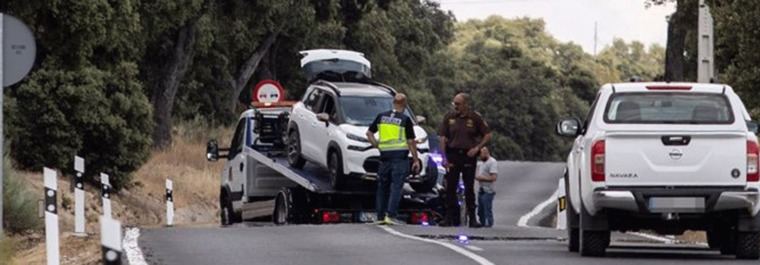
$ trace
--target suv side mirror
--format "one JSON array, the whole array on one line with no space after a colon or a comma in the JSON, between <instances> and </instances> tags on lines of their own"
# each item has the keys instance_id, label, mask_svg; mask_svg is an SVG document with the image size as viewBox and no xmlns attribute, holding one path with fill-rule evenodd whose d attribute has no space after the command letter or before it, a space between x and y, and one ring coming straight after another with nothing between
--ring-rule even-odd
<instances>
[{"instance_id":1,"label":"suv side mirror","mask_svg":"<svg viewBox=\"0 0 760 265\"><path fill-rule=\"evenodd\" d=\"M418 124L422 124L426 122L426 117L418 115L417 117L416 115L416 121Z\"/></svg>"},{"instance_id":2,"label":"suv side mirror","mask_svg":"<svg viewBox=\"0 0 760 265\"><path fill-rule=\"evenodd\" d=\"M325 126L329 126L330 116L328 113L320 113L316 116L318 120L324 122L325 124Z\"/></svg>"},{"instance_id":3,"label":"suv side mirror","mask_svg":"<svg viewBox=\"0 0 760 265\"><path fill-rule=\"evenodd\" d=\"M561 136L572 137L576 137L579 133L581 124L578 118L568 118L562 120L557 124L556 129L556 133Z\"/></svg>"},{"instance_id":4,"label":"suv side mirror","mask_svg":"<svg viewBox=\"0 0 760 265\"><path fill-rule=\"evenodd\" d=\"M214 139L208 141L207 145L206 156L207 160L212 162L216 161L220 158L228 158L228 154L221 154L220 156L220 151L229 151L229 149L220 149L216 140Z\"/></svg>"},{"instance_id":5,"label":"suv side mirror","mask_svg":"<svg viewBox=\"0 0 760 265\"><path fill-rule=\"evenodd\" d=\"M759 127L758 122L754 121L747 121L747 123L748 131L752 132L755 134L757 134L759 130Z\"/></svg>"}]
</instances>

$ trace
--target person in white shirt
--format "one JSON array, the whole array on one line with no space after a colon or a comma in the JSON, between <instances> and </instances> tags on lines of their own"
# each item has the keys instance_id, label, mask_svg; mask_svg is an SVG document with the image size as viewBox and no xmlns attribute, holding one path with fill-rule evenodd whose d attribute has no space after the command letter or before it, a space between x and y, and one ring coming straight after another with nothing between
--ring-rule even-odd
<instances>
[{"instance_id":1,"label":"person in white shirt","mask_svg":"<svg viewBox=\"0 0 760 265\"><path fill-rule=\"evenodd\" d=\"M494 158L490 156L490 152L487 147L483 147L480 151L479 156L479 160L477 163L477 170L476 179L479 183L480 188L478 194L478 205L477 210L480 223L483 227L489 227L493 226L493 218L492 205L495 192L493 188L493 182L497 181L498 169L497 161Z\"/></svg>"}]
</instances>

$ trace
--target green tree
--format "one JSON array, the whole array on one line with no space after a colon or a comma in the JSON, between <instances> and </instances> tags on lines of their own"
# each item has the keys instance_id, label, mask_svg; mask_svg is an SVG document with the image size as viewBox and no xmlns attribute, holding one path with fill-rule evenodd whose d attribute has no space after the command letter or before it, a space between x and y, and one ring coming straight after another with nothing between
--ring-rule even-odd
<instances>
[{"instance_id":1,"label":"green tree","mask_svg":"<svg viewBox=\"0 0 760 265\"><path fill-rule=\"evenodd\" d=\"M65 1L33 1L3 1L2 12L13 14L30 25L38 42L38 53L36 69L26 80L8 90L8 94L13 104L9 104L9 117L11 156L22 168L38 170L43 166L53 167L66 171L72 168L73 156L78 154L87 158L89 179L100 172L105 172L113 176L114 187L118 189L129 181L129 173L138 168L147 158L153 124L150 120L151 108L142 90L137 62L145 47L137 36L142 32L138 10L139 3L135 1L88 0L75 2Z\"/></svg>"},{"instance_id":2,"label":"green tree","mask_svg":"<svg viewBox=\"0 0 760 265\"><path fill-rule=\"evenodd\" d=\"M570 142L556 136L553 129L558 118L569 116L579 116L588 109L588 102L595 94L598 82L592 74L593 59L576 45L559 43L545 32L543 21L528 19L510 20L495 16L484 20L473 20L457 25L456 38L445 54L451 57L446 63L454 64L456 68L436 67L440 71L430 83L452 88L439 95L441 111L446 111L451 96L458 91L470 92L473 96L473 104L489 123L494 132L493 153L500 159L531 160L560 160L565 154Z\"/></svg>"},{"instance_id":3,"label":"green tree","mask_svg":"<svg viewBox=\"0 0 760 265\"><path fill-rule=\"evenodd\" d=\"M646 49L644 45L638 41L634 41L629 44L621 39L615 39L611 45L603 49L597 57L597 61L602 72L609 75L601 74L599 75L609 79L601 81L605 83L609 83L627 81L632 78L637 78L644 81L650 81L662 79L664 74L664 48L655 44Z\"/></svg>"},{"instance_id":4,"label":"green tree","mask_svg":"<svg viewBox=\"0 0 760 265\"><path fill-rule=\"evenodd\" d=\"M10 118L11 125L16 128L16 135L10 138L11 154L21 167L38 170L44 166L57 168L63 170L73 170L73 155L81 155L86 159L88 176L93 180L95 175L101 172L109 173L113 187L119 189L130 181L129 173L139 168L149 155L150 135L152 127L150 106L137 79L137 68L135 64L124 63L112 72L89 67L77 71L41 69L32 74L26 82L14 91L14 98L17 104Z\"/></svg>"}]
</instances>

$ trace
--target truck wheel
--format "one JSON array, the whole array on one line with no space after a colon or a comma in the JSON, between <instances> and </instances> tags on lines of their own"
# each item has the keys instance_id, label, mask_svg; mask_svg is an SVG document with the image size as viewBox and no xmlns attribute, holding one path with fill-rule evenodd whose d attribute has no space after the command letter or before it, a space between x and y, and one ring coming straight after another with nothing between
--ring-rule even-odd
<instances>
[{"instance_id":1,"label":"truck wheel","mask_svg":"<svg viewBox=\"0 0 760 265\"><path fill-rule=\"evenodd\" d=\"M288 154L288 162L291 167L298 169L302 169L304 166L306 161L302 156L301 150L300 135L298 130L292 130L289 135L287 148Z\"/></svg>"},{"instance_id":2,"label":"truck wheel","mask_svg":"<svg viewBox=\"0 0 760 265\"><path fill-rule=\"evenodd\" d=\"M606 249L609 244L610 236L610 231L591 231L580 228L579 230L580 238L579 250L582 256L600 257L605 255Z\"/></svg>"},{"instance_id":3,"label":"truck wheel","mask_svg":"<svg viewBox=\"0 0 760 265\"><path fill-rule=\"evenodd\" d=\"M222 191L220 198L220 221L221 225L226 226L236 223L240 222L240 216L236 215L233 208L232 203L226 191Z\"/></svg>"},{"instance_id":4,"label":"truck wheel","mask_svg":"<svg viewBox=\"0 0 760 265\"><path fill-rule=\"evenodd\" d=\"M732 255L736 254L737 246L737 234L736 230L732 229L723 229L719 230L721 242L720 243L720 253L724 255Z\"/></svg>"},{"instance_id":5,"label":"truck wheel","mask_svg":"<svg viewBox=\"0 0 760 265\"><path fill-rule=\"evenodd\" d=\"M757 260L760 256L760 232L737 232L736 237L736 243L735 250L737 259L748 259Z\"/></svg>"},{"instance_id":6,"label":"truck wheel","mask_svg":"<svg viewBox=\"0 0 760 265\"><path fill-rule=\"evenodd\" d=\"M437 168L434 162L430 159L425 170L425 178L422 182L414 183L410 183L410 185L414 190L415 192L422 193L427 193L432 192L436 185L437 184L438 174Z\"/></svg>"},{"instance_id":7,"label":"truck wheel","mask_svg":"<svg viewBox=\"0 0 760 265\"><path fill-rule=\"evenodd\" d=\"M713 249L717 249L721 248L721 242L722 240L720 236L721 236L716 230L712 229L708 229L706 232L706 236L708 245L709 248Z\"/></svg>"},{"instance_id":8,"label":"truck wheel","mask_svg":"<svg viewBox=\"0 0 760 265\"><path fill-rule=\"evenodd\" d=\"M579 251L583 257L584 256L600 257L605 255L606 249L609 245L610 241L610 230L595 230L593 231L584 229L584 223L588 222L593 223L593 216L590 216L586 211L584 207L581 207L581 211L585 212L580 214L579 235L580 233L579 242Z\"/></svg>"},{"instance_id":9,"label":"truck wheel","mask_svg":"<svg viewBox=\"0 0 760 265\"><path fill-rule=\"evenodd\" d=\"M578 213L576 213L572 205L571 201L569 197L569 181L566 174L565 176L566 202L566 210L567 212L566 217L566 221L568 236L568 250L571 252L579 252L580 240L579 222L580 222Z\"/></svg>"},{"instance_id":10,"label":"truck wheel","mask_svg":"<svg viewBox=\"0 0 760 265\"><path fill-rule=\"evenodd\" d=\"M568 227L567 229L568 235L568 250L571 252L577 252L579 251L580 243L580 232L579 228L572 228Z\"/></svg>"},{"instance_id":11,"label":"truck wheel","mask_svg":"<svg viewBox=\"0 0 760 265\"><path fill-rule=\"evenodd\" d=\"M334 150L329 153L328 160L328 168L330 180L331 186L332 184L333 189L338 190L344 187L345 177L343 171L342 161L342 157L338 151Z\"/></svg>"},{"instance_id":12,"label":"truck wheel","mask_svg":"<svg viewBox=\"0 0 760 265\"><path fill-rule=\"evenodd\" d=\"M290 215L291 215L291 203L288 189L283 189L285 190L280 191L277 196L275 202L275 207L273 215L273 220L274 224L279 225L283 225L291 223L292 219Z\"/></svg>"}]
</instances>

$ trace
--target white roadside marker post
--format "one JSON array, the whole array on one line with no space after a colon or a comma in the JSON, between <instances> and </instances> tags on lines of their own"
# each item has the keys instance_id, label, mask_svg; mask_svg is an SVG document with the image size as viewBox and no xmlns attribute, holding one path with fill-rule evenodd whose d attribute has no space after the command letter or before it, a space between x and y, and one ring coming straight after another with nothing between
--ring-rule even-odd
<instances>
[{"instance_id":1,"label":"white roadside marker post","mask_svg":"<svg viewBox=\"0 0 760 265\"><path fill-rule=\"evenodd\" d=\"M45 223L46 249L47 265L58 265L60 261L59 258L59 233L57 209L57 173L55 170L45 167L43 170L44 179Z\"/></svg>"},{"instance_id":2,"label":"white roadside marker post","mask_svg":"<svg viewBox=\"0 0 760 265\"><path fill-rule=\"evenodd\" d=\"M87 236L85 229L85 205L84 178L85 165L83 157L75 156L74 164L74 168L76 172L74 181L75 183L75 224L74 235L82 237Z\"/></svg>"},{"instance_id":3,"label":"white roadside marker post","mask_svg":"<svg viewBox=\"0 0 760 265\"><path fill-rule=\"evenodd\" d=\"M567 206L567 200L566 196L564 179L560 179L558 185L558 202L557 213L556 228L563 230L567 228L566 218L567 212L566 210Z\"/></svg>"},{"instance_id":4,"label":"white roadside marker post","mask_svg":"<svg viewBox=\"0 0 760 265\"><path fill-rule=\"evenodd\" d=\"M100 216L101 230L101 235L102 257L103 264L108 265L116 265L121 264L122 256L122 233L120 221L114 220L107 216Z\"/></svg>"},{"instance_id":5,"label":"white roadside marker post","mask_svg":"<svg viewBox=\"0 0 760 265\"><path fill-rule=\"evenodd\" d=\"M108 174L102 173L100 174L101 184L101 188L102 192L101 193L102 203L103 216L110 218L112 218L111 205L110 195L111 191L111 187Z\"/></svg>"},{"instance_id":6,"label":"white roadside marker post","mask_svg":"<svg viewBox=\"0 0 760 265\"><path fill-rule=\"evenodd\" d=\"M171 179L167 179L166 182L166 225L170 227L173 226L174 210L173 189L173 182Z\"/></svg>"}]
</instances>

